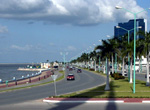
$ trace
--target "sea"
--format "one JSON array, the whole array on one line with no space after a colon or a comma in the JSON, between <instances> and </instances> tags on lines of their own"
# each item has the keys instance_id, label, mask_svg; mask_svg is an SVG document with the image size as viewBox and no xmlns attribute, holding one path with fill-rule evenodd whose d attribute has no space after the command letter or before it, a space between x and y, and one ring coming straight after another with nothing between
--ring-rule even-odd
<instances>
[{"instance_id":1,"label":"sea","mask_svg":"<svg viewBox=\"0 0 150 110\"><path fill-rule=\"evenodd\" d=\"M12 80L13 80L14 76L17 80L18 79L22 78L22 76L26 77L28 74L31 75L36 73L39 71L21 71L17 70L19 67L24 68L28 67L26 66L30 64L0 64L0 79L3 81L9 80L7 81Z\"/></svg>"}]
</instances>

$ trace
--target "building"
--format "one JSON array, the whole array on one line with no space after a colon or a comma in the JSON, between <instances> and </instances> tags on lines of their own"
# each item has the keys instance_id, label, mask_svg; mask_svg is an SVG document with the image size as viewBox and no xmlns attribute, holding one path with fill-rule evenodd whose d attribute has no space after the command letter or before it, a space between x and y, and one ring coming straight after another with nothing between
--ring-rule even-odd
<instances>
[{"instance_id":1,"label":"building","mask_svg":"<svg viewBox=\"0 0 150 110\"><path fill-rule=\"evenodd\" d=\"M51 64L50 66L50 63L41 63L41 68L47 69L50 68Z\"/></svg>"},{"instance_id":2,"label":"building","mask_svg":"<svg viewBox=\"0 0 150 110\"><path fill-rule=\"evenodd\" d=\"M126 30L131 30L129 31L130 35L133 33L134 33L134 19L131 19L133 20L128 20L130 21L122 23L118 23L118 26L121 27L123 27L121 28L117 28L115 25L114 30L114 37L119 37L123 36L129 32ZM136 27L142 27L139 29L140 28L136 28L137 31L141 30L142 31L147 32L147 20L145 19L136 19L136 24L137 22ZM137 36L137 40L139 38L143 38L143 36ZM124 28L125 29L121 29L123 28Z\"/></svg>"}]
</instances>

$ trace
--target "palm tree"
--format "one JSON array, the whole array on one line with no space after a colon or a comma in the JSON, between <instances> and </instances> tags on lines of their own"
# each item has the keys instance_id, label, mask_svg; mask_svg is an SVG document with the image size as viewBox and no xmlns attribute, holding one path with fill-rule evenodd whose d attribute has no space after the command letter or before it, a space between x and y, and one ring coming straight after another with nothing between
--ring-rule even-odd
<instances>
[{"instance_id":1,"label":"palm tree","mask_svg":"<svg viewBox=\"0 0 150 110\"><path fill-rule=\"evenodd\" d=\"M128 82L133 83L133 79L132 68L133 64L132 66L133 61L134 49L134 41L133 40L128 44L127 45L126 52L127 52L131 60L130 61L130 81Z\"/></svg>"},{"instance_id":2,"label":"palm tree","mask_svg":"<svg viewBox=\"0 0 150 110\"><path fill-rule=\"evenodd\" d=\"M146 86L149 86L149 58L150 44L150 32L145 32L147 33L141 32L139 33L144 36L143 40L143 44L140 46L143 47L144 56L147 58L147 74L146 77L147 75Z\"/></svg>"},{"instance_id":3,"label":"palm tree","mask_svg":"<svg viewBox=\"0 0 150 110\"><path fill-rule=\"evenodd\" d=\"M127 51L126 52L128 42L127 41L125 38L127 37L125 35L124 38L122 40L118 39L118 43L117 54L121 57L122 61L122 74L124 77L124 68L125 62L125 58L127 55L128 54Z\"/></svg>"},{"instance_id":4,"label":"palm tree","mask_svg":"<svg viewBox=\"0 0 150 110\"><path fill-rule=\"evenodd\" d=\"M137 56L139 59L139 73L143 72L142 71L141 64L141 59L144 54L143 47L144 40L142 39L138 39L137 42L137 49L136 50Z\"/></svg>"},{"instance_id":5,"label":"palm tree","mask_svg":"<svg viewBox=\"0 0 150 110\"><path fill-rule=\"evenodd\" d=\"M106 59L107 69L106 67L107 72L106 70L107 74L106 72L107 75L106 82L105 90L110 90L109 81L109 70L110 70L108 58L110 58L110 57L112 53L111 52L111 48L112 48L108 40L102 40L102 45L99 45L95 47L95 50L100 49L101 51L102 57L105 57Z\"/></svg>"},{"instance_id":6,"label":"palm tree","mask_svg":"<svg viewBox=\"0 0 150 110\"><path fill-rule=\"evenodd\" d=\"M92 51L89 56L90 56L91 60L94 60L95 63L96 59L96 51ZM91 67L93 67L92 61L91 63Z\"/></svg>"},{"instance_id":7,"label":"palm tree","mask_svg":"<svg viewBox=\"0 0 150 110\"><path fill-rule=\"evenodd\" d=\"M114 73L114 62L113 58L114 60L114 55L117 51L117 49L118 43L116 38L111 38L113 39L108 39L108 42L111 48L109 49L111 53L112 65L112 73Z\"/></svg>"}]
</instances>

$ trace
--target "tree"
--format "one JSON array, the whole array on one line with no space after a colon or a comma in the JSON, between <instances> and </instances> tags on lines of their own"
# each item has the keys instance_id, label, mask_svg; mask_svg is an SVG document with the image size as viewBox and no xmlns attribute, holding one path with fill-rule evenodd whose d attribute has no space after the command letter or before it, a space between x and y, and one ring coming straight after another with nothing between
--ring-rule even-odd
<instances>
[{"instance_id":1,"label":"tree","mask_svg":"<svg viewBox=\"0 0 150 110\"><path fill-rule=\"evenodd\" d=\"M106 83L105 90L110 90L109 81L109 73L110 67L109 66L109 62L108 58L110 58L111 54L111 46L108 40L102 40L102 45L99 45L95 47L95 50L99 49L100 50L101 50L102 57L105 57L106 58L107 70L106 68L107 72L106 75L107 73Z\"/></svg>"},{"instance_id":2,"label":"tree","mask_svg":"<svg viewBox=\"0 0 150 110\"><path fill-rule=\"evenodd\" d=\"M118 39L118 45L117 52L120 57L121 57L122 61L122 74L124 77L124 70L125 62L125 58L127 55L128 54L126 50L127 48L128 43L126 39L126 36L125 36L121 39L122 40Z\"/></svg>"},{"instance_id":3,"label":"tree","mask_svg":"<svg viewBox=\"0 0 150 110\"><path fill-rule=\"evenodd\" d=\"M144 53L144 57L148 58L147 59L147 75L146 86L149 86L149 58L150 44L150 32L145 32L147 33L143 32L139 32L141 33L139 34L144 36L143 41L142 45L141 43L141 48L142 48Z\"/></svg>"},{"instance_id":4,"label":"tree","mask_svg":"<svg viewBox=\"0 0 150 110\"><path fill-rule=\"evenodd\" d=\"M111 48L109 49L111 53L109 54L111 54L112 66L112 73L114 73L114 62L113 58L114 60L114 55L117 51L118 42L116 41L119 41L115 38L111 38L113 39L108 39L108 42Z\"/></svg>"},{"instance_id":5,"label":"tree","mask_svg":"<svg viewBox=\"0 0 150 110\"><path fill-rule=\"evenodd\" d=\"M141 59L144 54L143 47L144 49L143 42L144 44L144 39L138 39L137 42L137 47L136 51L137 55L136 53L137 57L138 59L139 57L139 73L143 72L142 71L141 64Z\"/></svg>"},{"instance_id":6,"label":"tree","mask_svg":"<svg viewBox=\"0 0 150 110\"><path fill-rule=\"evenodd\" d=\"M127 46L126 51L128 54L131 60L130 61L130 81L128 82L133 83L133 79L132 68L133 59L134 53L134 41L132 41L134 40L130 41L129 45L128 43Z\"/></svg>"}]
</instances>

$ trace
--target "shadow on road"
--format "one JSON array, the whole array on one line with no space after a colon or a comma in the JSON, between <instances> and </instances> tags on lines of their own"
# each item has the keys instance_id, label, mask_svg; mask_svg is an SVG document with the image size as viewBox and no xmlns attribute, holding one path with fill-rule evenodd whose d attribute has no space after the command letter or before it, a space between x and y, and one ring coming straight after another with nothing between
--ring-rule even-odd
<instances>
[{"instance_id":1,"label":"shadow on road","mask_svg":"<svg viewBox=\"0 0 150 110\"><path fill-rule=\"evenodd\" d=\"M110 83L110 86L111 90L109 91L104 91L105 85L100 87L98 87L95 89L93 89L87 92L77 94L77 95L70 96L69 98L76 98L74 99L79 98L83 98L87 100L90 100L92 98L104 97L105 94L108 94L107 97L108 100L112 100L113 99L114 101L115 97L115 93L114 90L115 92L114 88L113 90L114 84L112 80ZM64 105L63 107L64 104L60 103L57 103L55 104L56 106L50 109L47 110L60 110L61 107L61 110L67 110L76 109L74 108L80 105L85 104L83 103L65 103L65 107ZM108 102L104 110L117 110L117 106L116 103ZM69 99L67 98L62 101L66 101ZM99 106L99 110L100 110L101 106Z\"/></svg>"},{"instance_id":2,"label":"shadow on road","mask_svg":"<svg viewBox=\"0 0 150 110\"><path fill-rule=\"evenodd\" d=\"M114 90L115 92L114 87L114 82L112 80L110 84L111 90L111 91L108 96L109 96L109 99L110 101L112 97L115 101L115 94ZM112 102L108 102L108 103L105 110L117 110L117 108L116 103Z\"/></svg>"}]
</instances>

